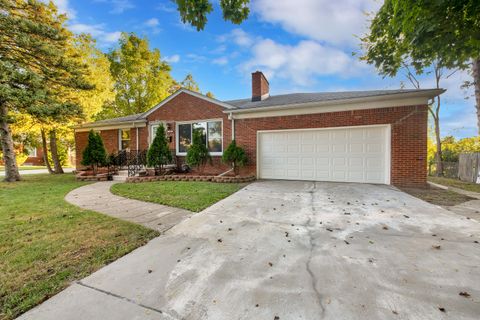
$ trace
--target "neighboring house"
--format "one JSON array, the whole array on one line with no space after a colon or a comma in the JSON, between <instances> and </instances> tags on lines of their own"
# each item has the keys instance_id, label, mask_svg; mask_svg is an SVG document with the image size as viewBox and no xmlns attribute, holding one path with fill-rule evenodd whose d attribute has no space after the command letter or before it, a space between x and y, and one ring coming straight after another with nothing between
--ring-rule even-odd
<instances>
[{"instance_id":1,"label":"neighboring house","mask_svg":"<svg viewBox=\"0 0 480 320\"><path fill-rule=\"evenodd\" d=\"M29 152L28 157L23 164L24 165L44 165L43 154L43 149L41 148L34 147L29 150Z\"/></svg>"},{"instance_id":2,"label":"neighboring house","mask_svg":"<svg viewBox=\"0 0 480 320\"><path fill-rule=\"evenodd\" d=\"M205 141L213 158L213 164L208 171L221 174L229 168L221 162L221 155L233 138L247 151L249 163L243 172L256 174L257 178L274 179L305 180L373 183L403 185L424 185L426 181L427 123L428 115L427 104L430 99L444 92L440 89L410 90L386 90L316 93L299 93L269 96L269 82L259 70L252 74L252 98L228 101L220 101L182 88L145 113L80 125L75 128L75 136L77 155L77 168L81 168L82 153L87 143L88 130L99 130L108 152L114 153L124 149L141 150L147 149L160 122L165 125L171 148L179 159L184 159L192 138L192 130L203 129Z\"/></svg>"}]
</instances>

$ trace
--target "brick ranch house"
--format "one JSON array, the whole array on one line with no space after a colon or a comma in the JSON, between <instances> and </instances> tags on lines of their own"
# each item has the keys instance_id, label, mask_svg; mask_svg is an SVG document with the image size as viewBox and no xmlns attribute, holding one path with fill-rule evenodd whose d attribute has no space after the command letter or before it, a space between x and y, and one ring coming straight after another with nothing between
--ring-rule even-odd
<instances>
[{"instance_id":1,"label":"brick ranch house","mask_svg":"<svg viewBox=\"0 0 480 320\"><path fill-rule=\"evenodd\" d=\"M250 163L243 169L243 173L254 174L261 179L277 179L331 181L389 184L404 186L425 185L427 172L426 154L427 150L427 140L428 100L444 92L440 89L408 90L386 90L316 93L299 93L269 96L269 83L262 72L252 72L252 98L228 101L220 101L182 88L145 113L79 125L75 129L76 165L79 169L89 130L99 131L108 153L115 153L123 149L147 150L160 123L164 123L171 148L181 162L184 158L192 138L192 131L200 127L205 132L204 138L213 159L213 165L207 169L211 173L220 174L230 168L221 162L222 153L233 139L246 150Z\"/></svg>"}]
</instances>

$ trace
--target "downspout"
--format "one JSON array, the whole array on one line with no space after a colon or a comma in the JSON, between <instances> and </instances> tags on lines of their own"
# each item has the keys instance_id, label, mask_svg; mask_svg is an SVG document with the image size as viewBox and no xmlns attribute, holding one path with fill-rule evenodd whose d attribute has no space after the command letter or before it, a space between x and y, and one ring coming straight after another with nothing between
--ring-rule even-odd
<instances>
[{"instance_id":1,"label":"downspout","mask_svg":"<svg viewBox=\"0 0 480 320\"><path fill-rule=\"evenodd\" d=\"M136 150L139 150L139 130L137 126L136 129Z\"/></svg>"},{"instance_id":2,"label":"downspout","mask_svg":"<svg viewBox=\"0 0 480 320\"><path fill-rule=\"evenodd\" d=\"M233 117L232 113L229 113L228 118L232 123L231 128L231 130L232 142L235 138L235 119ZM233 171L234 170L232 167L231 169L218 175L220 177L225 175Z\"/></svg>"}]
</instances>

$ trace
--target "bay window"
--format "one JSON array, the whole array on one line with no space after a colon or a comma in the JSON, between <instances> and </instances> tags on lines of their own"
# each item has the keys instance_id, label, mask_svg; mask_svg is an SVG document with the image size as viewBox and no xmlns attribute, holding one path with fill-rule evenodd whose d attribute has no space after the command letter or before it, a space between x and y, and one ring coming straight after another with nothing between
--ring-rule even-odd
<instances>
[{"instance_id":1,"label":"bay window","mask_svg":"<svg viewBox=\"0 0 480 320\"><path fill-rule=\"evenodd\" d=\"M186 155L188 149L192 142L193 132L200 132L202 138L202 142L206 145L211 155L222 155L223 147L222 120L210 120L208 121L201 121L177 124L177 155Z\"/></svg>"}]
</instances>

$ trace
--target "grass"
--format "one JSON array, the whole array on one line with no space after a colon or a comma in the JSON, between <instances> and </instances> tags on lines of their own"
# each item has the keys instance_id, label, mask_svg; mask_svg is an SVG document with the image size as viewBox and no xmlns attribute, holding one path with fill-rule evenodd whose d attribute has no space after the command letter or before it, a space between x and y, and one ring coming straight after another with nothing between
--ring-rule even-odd
<instances>
[{"instance_id":1,"label":"grass","mask_svg":"<svg viewBox=\"0 0 480 320\"><path fill-rule=\"evenodd\" d=\"M443 206L452 206L463 203L467 201L473 200L473 198L448 190L431 187L428 188L402 188L402 191L406 192L413 196L421 199L425 201L436 205Z\"/></svg>"},{"instance_id":2,"label":"grass","mask_svg":"<svg viewBox=\"0 0 480 320\"><path fill-rule=\"evenodd\" d=\"M241 189L246 185L245 183L239 184L228 184L208 182L169 181L162 181L160 182L151 182L135 184L131 183L117 184L113 185L111 191L115 194L129 198L152 202L175 207L183 208L191 211L198 212Z\"/></svg>"},{"instance_id":3,"label":"grass","mask_svg":"<svg viewBox=\"0 0 480 320\"><path fill-rule=\"evenodd\" d=\"M46 169L46 167L44 166L19 166L19 170L33 170L42 169ZM4 171L5 169L5 167L4 166L0 166L0 171Z\"/></svg>"},{"instance_id":4,"label":"grass","mask_svg":"<svg viewBox=\"0 0 480 320\"><path fill-rule=\"evenodd\" d=\"M23 181L12 183L0 182L0 319L12 319L60 291L73 281L82 278L140 246L157 235L155 231L97 213L80 209L65 202L64 197L69 191L84 184L75 181L73 175L42 175L23 176Z\"/></svg>"},{"instance_id":5,"label":"grass","mask_svg":"<svg viewBox=\"0 0 480 320\"><path fill-rule=\"evenodd\" d=\"M465 182L460 180L447 178L439 177L428 177L428 180L434 183L441 184L441 185L454 187L468 191L471 191L480 193L480 184L477 184L469 182Z\"/></svg>"}]
</instances>

